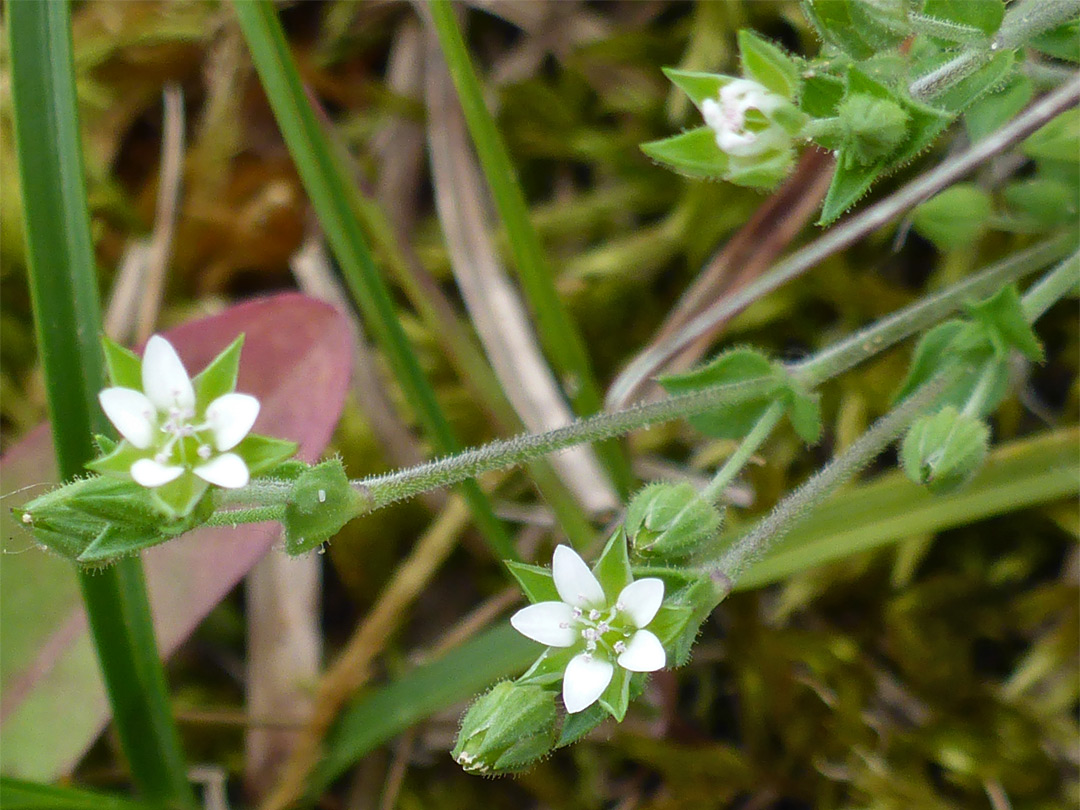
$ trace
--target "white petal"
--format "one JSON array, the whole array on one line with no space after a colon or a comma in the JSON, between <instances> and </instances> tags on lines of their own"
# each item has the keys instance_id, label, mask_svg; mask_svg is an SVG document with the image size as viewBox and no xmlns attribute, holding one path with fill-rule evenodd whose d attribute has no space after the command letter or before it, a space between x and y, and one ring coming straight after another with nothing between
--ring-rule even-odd
<instances>
[{"instance_id":1,"label":"white petal","mask_svg":"<svg viewBox=\"0 0 1080 810\"><path fill-rule=\"evenodd\" d=\"M654 618L662 603L664 592L664 582L657 578L646 578L632 582L624 588L617 599L617 603L622 605L622 612L629 616L634 625L639 628L647 626Z\"/></svg>"},{"instance_id":2,"label":"white petal","mask_svg":"<svg viewBox=\"0 0 1080 810\"><path fill-rule=\"evenodd\" d=\"M619 665L630 671L637 672L652 672L663 668L666 664L666 654L660 641L653 633L647 630L639 630L631 638L625 650L617 659Z\"/></svg>"},{"instance_id":3,"label":"white petal","mask_svg":"<svg viewBox=\"0 0 1080 810\"><path fill-rule=\"evenodd\" d=\"M195 398L192 383L180 359L172 345L164 338L154 334L147 343L143 358L142 369L143 389L159 411L167 411L172 407L189 410L194 408Z\"/></svg>"},{"instance_id":4,"label":"white petal","mask_svg":"<svg viewBox=\"0 0 1080 810\"><path fill-rule=\"evenodd\" d=\"M552 647L569 647L577 640L578 634L574 624L574 618L571 606L561 602L550 601L530 605L516 612L511 618L510 623L519 632L533 640Z\"/></svg>"},{"instance_id":5,"label":"white petal","mask_svg":"<svg viewBox=\"0 0 1080 810\"><path fill-rule=\"evenodd\" d=\"M213 433L216 450L227 451L236 446L250 431L260 410L260 402L254 397L246 394L230 393L216 398L206 409L205 418Z\"/></svg>"},{"instance_id":6,"label":"white petal","mask_svg":"<svg viewBox=\"0 0 1080 810\"><path fill-rule=\"evenodd\" d=\"M591 706L602 694L612 679L614 668L609 661L582 653L571 659L564 674L563 689L564 704L568 713L577 713Z\"/></svg>"},{"instance_id":7,"label":"white petal","mask_svg":"<svg viewBox=\"0 0 1080 810\"><path fill-rule=\"evenodd\" d=\"M249 480L249 471L244 461L236 453L228 453L217 456L206 463L192 469L195 475L210 483L226 488L237 488L245 486Z\"/></svg>"},{"instance_id":8,"label":"white petal","mask_svg":"<svg viewBox=\"0 0 1080 810\"><path fill-rule=\"evenodd\" d=\"M152 488L158 487L173 481L183 473L184 467L172 465L164 465L152 459L143 458L134 462L130 470L133 479L139 484L145 487Z\"/></svg>"},{"instance_id":9,"label":"white petal","mask_svg":"<svg viewBox=\"0 0 1080 810\"><path fill-rule=\"evenodd\" d=\"M606 598L603 590L598 581L578 554L568 546L558 545L554 551L552 570L553 580L560 597L569 605L581 608L593 606L600 607L605 604Z\"/></svg>"},{"instance_id":10,"label":"white petal","mask_svg":"<svg viewBox=\"0 0 1080 810\"><path fill-rule=\"evenodd\" d=\"M147 449L152 442L155 424L155 409L153 403L141 392L132 389L120 387L113 387L102 390L99 394L99 401L105 414L122 436L138 449Z\"/></svg>"}]
</instances>

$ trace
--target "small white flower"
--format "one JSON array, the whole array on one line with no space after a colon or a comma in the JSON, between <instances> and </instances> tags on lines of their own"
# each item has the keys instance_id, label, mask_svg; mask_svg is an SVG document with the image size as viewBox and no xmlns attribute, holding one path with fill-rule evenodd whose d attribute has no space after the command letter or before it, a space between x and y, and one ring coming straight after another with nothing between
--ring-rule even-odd
<instances>
[{"instance_id":1,"label":"small white flower","mask_svg":"<svg viewBox=\"0 0 1080 810\"><path fill-rule=\"evenodd\" d=\"M188 470L206 482L227 488L237 488L247 485L249 478L248 466L238 454L230 452L251 430L260 409L258 399L246 394L228 393L218 397L208 404L203 413L198 412L193 384L173 346L166 339L155 335L148 341L142 363L142 391L123 387L111 387L100 392L99 399L103 411L122 436L136 449L146 451L145 456L131 463L130 474L136 482L148 488L156 488L175 480Z\"/></svg>"},{"instance_id":2,"label":"small white flower","mask_svg":"<svg viewBox=\"0 0 1080 810\"><path fill-rule=\"evenodd\" d=\"M754 156L768 150L777 140L778 131L771 125L764 129L755 130L748 127L746 117L748 110L756 110L767 118L782 104L783 100L760 84L749 79L734 79L719 90L719 100L705 99L700 106L706 124L714 131L718 147L727 154L739 157Z\"/></svg>"},{"instance_id":3,"label":"small white flower","mask_svg":"<svg viewBox=\"0 0 1080 810\"><path fill-rule=\"evenodd\" d=\"M599 582L579 555L567 546L559 545L555 550L552 566L552 577L561 601L540 602L521 609L511 619L512 626L528 638L549 646L561 648L580 647L582 651L569 660L563 679L563 698L568 713L576 713L586 709L599 699L613 678L615 664L630 672L653 672L666 666L666 655L659 638L645 627L654 619L663 601L664 585L661 579L648 578L630 582L613 601L608 598Z\"/></svg>"}]
</instances>

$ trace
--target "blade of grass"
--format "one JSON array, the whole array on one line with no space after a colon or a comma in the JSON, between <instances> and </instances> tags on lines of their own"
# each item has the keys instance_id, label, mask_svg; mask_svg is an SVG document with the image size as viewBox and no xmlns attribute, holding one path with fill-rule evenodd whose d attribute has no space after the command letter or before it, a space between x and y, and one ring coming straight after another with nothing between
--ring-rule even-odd
<instances>
[{"instance_id":1,"label":"blade of grass","mask_svg":"<svg viewBox=\"0 0 1080 810\"><path fill-rule=\"evenodd\" d=\"M127 798L69 787L52 786L24 780L7 777L0 777L0 806L8 810L154 810L154 805L139 802Z\"/></svg>"},{"instance_id":2,"label":"blade of grass","mask_svg":"<svg viewBox=\"0 0 1080 810\"><path fill-rule=\"evenodd\" d=\"M448 0L432 0L429 5L433 25L458 94L468 127L496 207L506 231L511 252L526 296L532 308L541 341L558 376L569 390L570 398L579 415L589 415L602 409L602 398L580 333L562 303L555 288L553 273L531 220L524 196L505 145L484 100L480 84ZM625 498L633 486L628 461L617 443L610 441L596 446L618 491Z\"/></svg>"},{"instance_id":3,"label":"blade of grass","mask_svg":"<svg viewBox=\"0 0 1080 810\"><path fill-rule=\"evenodd\" d=\"M89 221L74 84L69 4L64 2L14 4L7 10L15 136L25 220L27 253L37 341L43 366L59 470L64 479L83 472L83 464L94 454L91 434L109 429L96 403L96 394L104 385L103 363L97 340L102 326ZM121 743L138 790L149 799L177 806L194 804L177 735L171 715L164 674L157 650L140 559L131 557L98 574L79 573L84 601Z\"/></svg>"},{"instance_id":4,"label":"blade of grass","mask_svg":"<svg viewBox=\"0 0 1080 810\"><path fill-rule=\"evenodd\" d=\"M257 2L234 2L234 8L257 71L293 160L350 290L359 305L369 329L377 339L418 417L440 453L452 453L460 447L397 317L389 288L378 270L352 208L344 174L308 100L273 5L265 0ZM518 559L504 528L476 481L469 481L460 485L477 525L494 553L502 558Z\"/></svg>"}]
</instances>

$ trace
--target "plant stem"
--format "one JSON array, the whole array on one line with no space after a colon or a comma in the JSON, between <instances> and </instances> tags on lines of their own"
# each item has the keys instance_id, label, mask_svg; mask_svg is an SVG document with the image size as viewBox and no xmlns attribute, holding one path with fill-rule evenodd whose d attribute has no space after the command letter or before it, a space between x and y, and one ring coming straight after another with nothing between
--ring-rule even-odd
<instances>
[{"instance_id":1,"label":"plant stem","mask_svg":"<svg viewBox=\"0 0 1080 810\"><path fill-rule=\"evenodd\" d=\"M701 493L702 497L709 501L716 501L751 457L765 441L783 416L786 410L784 403L775 400L762 415L746 437L742 440L736 451L730 456Z\"/></svg>"},{"instance_id":2,"label":"plant stem","mask_svg":"<svg viewBox=\"0 0 1080 810\"><path fill-rule=\"evenodd\" d=\"M826 258L843 249L964 176L984 161L1013 145L1080 100L1080 78L1076 78L1033 104L1015 119L971 146L967 150L912 181L885 199L833 227L817 239L794 253L749 285L723 298L691 320L663 346L641 354L619 376L620 381L635 381L649 372L640 370L657 368L688 345L709 332L717 322L729 319L760 298L806 272ZM619 402L623 394L622 386L613 386L608 393L608 401Z\"/></svg>"},{"instance_id":3,"label":"plant stem","mask_svg":"<svg viewBox=\"0 0 1080 810\"><path fill-rule=\"evenodd\" d=\"M1022 310L1025 317L1030 323L1035 322L1055 303L1071 290L1076 292L1080 277L1080 253L1075 253L1048 273L1031 287L1022 298Z\"/></svg>"},{"instance_id":4,"label":"plant stem","mask_svg":"<svg viewBox=\"0 0 1080 810\"><path fill-rule=\"evenodd\" d=\"M19 2L6 7L11 67L11 99L24 214L29 277L38 347L43 367L59 472L65 480L83 472L83 464L94 455L91 435L110 431L96 400L104 383L103 361L96 337L102 332L96 268L89 222L73 67L69 3L65 2ZM140 559L128 556L102 572L78 574L84 602L120 742L138 791L153 802L175 808L195 805L172 716L163 668L159 657Z\"/></svg>"},{"instance_id":5,"label":"plant stem","mask_svg":"<svg viewBox=\"0 0 1080 810\"><path fill-rule=\"evenodd\" d=\"M938 397L952 375L947 373L938 376L920 388L879 420L847 449L777 505L771 513L765 517L723 555L715 568L714 578L730 587L747 567L759 558L802 517L861 469L870 463L928 406Z\"/></svg>"},{"instance_id":6,"label":"plant stem","mask_svg":"<svg viewBox=\"0 0 1080 810\"><path fill-rule=\"evenodd\" d=\"M947 289L925 298L820 351L812 357L787 367L805 387L812 389L905 338L933 326L966 303L991 295L1003 286L1043 267L1049 262L1059 257L1074 244L1076 238L1068 233L1014 254ZM1076 256L1066 262L1077 262Z\"/></svg>"}]
</instances>

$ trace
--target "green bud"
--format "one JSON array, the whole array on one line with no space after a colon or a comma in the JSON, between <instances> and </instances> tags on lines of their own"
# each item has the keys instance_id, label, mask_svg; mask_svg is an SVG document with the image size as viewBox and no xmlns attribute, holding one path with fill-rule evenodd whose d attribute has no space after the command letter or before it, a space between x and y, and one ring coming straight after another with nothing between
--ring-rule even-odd
<instances>
[{"instance_id":1,"label":"green bud","mask_svg":"<svg viewBox=\"0 0 1080 810\"><path fill-rule=\"evenodd\" d=\"M844 143L844 152L860 165L869 165L889 155L897 149L907 136L908 113L896 102L857 92L847 98L839 105L837 112L845 134Z\"/></svg>"},{"instance_id":2,"label":"green bud","mask_svg":"<svg viewBox=\"0 0 1080 810\"><path fill-rule=\"evenodd\" d=\"M679 560L692 555L717 534L723 519L719 510L699 494L690 483L657 483L647 486L635 495L628 506L625 529L634 553L650 560Z\"/></svg>"},{"instance_id":3,"label":"green bud","mask_svg":"<svg viewBox=\"0 0 1080 810\"><path fill-rule=\"evenodd\" d=\"M526 685L505 681L499 683L475 701L464 716L457 743L450 754L466 771L489 775L510 773L524 769L551 752L557 741L556 693L540 686Z\"/></svg>"},{"instance_id":4,"label":"green bud","mask_svg":"<svg viewBox=\"0 0 1080 810\"><path fill-rule=\"evenodd\" d=\"M925 484L934 494L945 494L954 490L969 480L981 466L987 454L989 439L989 430L985 423L973 416L960 412L954 406L947 406L938 413L921 417L911 427L902 443L901 458L905 473L916 483Z\"/></svg>"},{"instance_id":5,"label":"green bud","mask_svg":"<svg viewBox=\"0 0 1080 810\"><path fill-rule=\"evenodd\" d=\"M309 468L297 476L287 500L283 522L286 534L285 549L288 554L296 556L316 548L336 534L346 523L370 507L370 497L351 486L341 461L335 458Z\"/></svg>"}]
</instances>

